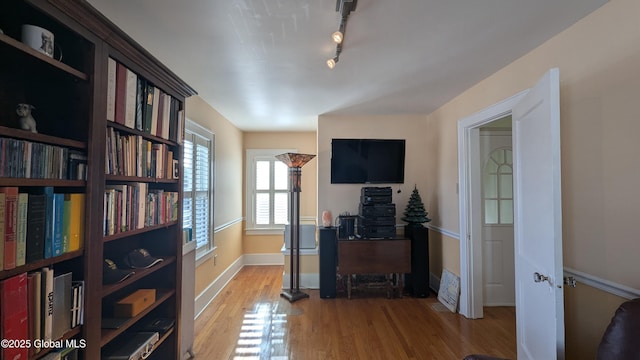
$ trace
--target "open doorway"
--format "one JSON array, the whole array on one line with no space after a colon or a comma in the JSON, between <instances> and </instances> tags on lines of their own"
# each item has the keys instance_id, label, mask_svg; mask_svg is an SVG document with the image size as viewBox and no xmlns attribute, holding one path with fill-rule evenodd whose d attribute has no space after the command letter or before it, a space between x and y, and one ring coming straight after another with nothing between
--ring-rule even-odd
<instances>
[{"instance_id":1,"label":"open doorway","mask_svg":"<svg viewBox=\"0 0 640 360\"><path fill-rule=\"evenodd\" d=\"M480 134L479 143L480 147L479 166L480 174L471 177L479 180L481 192L473 195L480 202L482 213L478 220L481 224L482 278L483 306L515 306L514 220L513 165L512 136L512 119L509 115L480 127Z\"/></svg>"},{"instance_id":2,"label":"open doorway","mask_svg":"<svg viewBox=\"0 0 640 360\"><path fill-rule=\"evenodd\" d=\"M498 170L494 168L484 169L487 159L483 159L490 154L489 147L483 142L481 134L496 128L509 128L509 136L502 139L503 143L511 140L511 115L513 107L526 95L524 91L473 115L460 121L458 125L460 206L460 238L461 282L460 313L469 318L482 318L485 301L485 281L484 277L485 265L489 268L492 263L482 259L491 255L485 253L483 231L486 212L483 187L483 170ZM499 204L501 198L492 194L487 194L490 201L487 205L494 216L489 222L496 221L495 216L500 217L499 209L495 205ZM509 272L512 277L515 273L513 265L500 264L500 273L504 274ZM504 156L508 156L505 146L496 146L496 149L502 148L503 150L496 160L501 165L506 165ZM498 251L494 248L487 246L487 251ZM509 200L505 196L501 200ZM483 152L482 147L488 147ZM495 278L488 280L495 282ZM483 156L482 152L489 153ZM500 246L495 243L491 245ZM511 199L513 203L513 194Z\"/></svg>"},{"instance_id":3,"label":"open doorway","mask_svg":"<svg viewBox=\"0 0 640 360\"><path fill-rule=\"evenodd\" d=\"M477 194L481 194L481 182L476 178L481 174L480 137L481 127L508 115L512 115L513 177L513 207L516 319L518 358L527 359L547 359L564 358L564 317L562 251L562 212L561 195L559 70L555 68L545 73L533 87L458 122L459 177L460 185L460 276L461 280L460 313L469 318L480 318L483 314L483 258L481 230L482 226L483 202L478 200Z\"/></svg>"}]
</instances>

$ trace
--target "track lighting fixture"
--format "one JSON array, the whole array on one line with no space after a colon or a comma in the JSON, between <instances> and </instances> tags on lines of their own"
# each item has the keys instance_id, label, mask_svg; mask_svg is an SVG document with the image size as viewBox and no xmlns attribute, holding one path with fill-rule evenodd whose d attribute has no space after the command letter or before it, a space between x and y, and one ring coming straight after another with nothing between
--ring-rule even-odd
<instances>
[{"instance_id":1,"label":"track lighting fixture","mask_svg":"<svg viewBox=\"0 0 640 360\"><path fill-rule=\"evenodd\" d=\"M337 0L336 7L336 11L341 13L341 21L339 26L339 30L333 33L331 37L336 44L336 50L335 54L333 58L327 60L327 66L332 70L335 66L339 59L340 54L342 50L342 46L346 32L346 26L348 19L350 13L355 10L357 4L357 0Z\"/></svg>"},{"instance_id":2,"label":"track lighting fixture","mask_svg":"<svg viewBox=\"0 0 640 360\"><path fill-rule=\"evenodd\" d=\"M333 69L338 61L340 59L337 56L328 60L327 61L327 66L331 69Z\"/></svg>"},{"instance_id":3,"label":"track lighting fixture","mask_svg":"<svg viewBox=\"0 0 640 360\"><path fill-rule=\"evenodd\" d=\"M333 41L338 44L342 43L344 34L340 31L337 31L333 33L332 36Z\"/></svg>"}]
</instances>

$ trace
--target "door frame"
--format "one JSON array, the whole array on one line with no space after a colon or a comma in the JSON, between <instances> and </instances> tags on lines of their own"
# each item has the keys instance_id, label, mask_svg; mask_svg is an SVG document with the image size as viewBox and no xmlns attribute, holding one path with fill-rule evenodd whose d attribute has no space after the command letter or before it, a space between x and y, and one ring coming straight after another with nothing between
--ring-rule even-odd
<instances>
[{"instance_id":1,"label":"door frame","mask_svg":"<svg viewBox=\"0 0 640 360\"><path fill-rule=\"evenodd\" d=\"M474 319L483 317L483 289L482 264L481 205L480 138L480 127L503 117L511 115L513 107L530 91L527 89L458 121L458 155L459 201L460 245L460 292L459 310L461 314L468 318Z\"/></svg>"}]
</instances>

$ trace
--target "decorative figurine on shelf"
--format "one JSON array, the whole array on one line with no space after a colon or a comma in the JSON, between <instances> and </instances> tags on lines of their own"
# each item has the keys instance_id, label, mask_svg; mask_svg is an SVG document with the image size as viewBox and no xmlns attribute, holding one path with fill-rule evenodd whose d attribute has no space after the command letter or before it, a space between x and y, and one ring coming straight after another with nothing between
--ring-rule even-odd
<instances>
[{"instance_id":1,"label":"decorative figurine on shelf","mask_svg":"<svg viewBox=\"0 0 640 360\"><path fill-rule=\"evenodd\" d=\"M427 217L427 213L425 209L417 188L414 185L414 189L411 195L406 208L404 212L404 216L400 219L410 224L408 225L419 225L430 221L432 220Z\"/></svg>"},{"instance_id":2,"label":"decorative figurine on shelf","mask_svg":"<svg viewBox=\"0 0 640 360\"><path fill-rule=\"evenodd\" d=\"M31 114L31 111L36 108L32 105L23 103L17 104L16 112L20 118L19 117L20 129L28 130L34 133L37 133L36 124L35 120Z\"/></svg>"}]
</instances>

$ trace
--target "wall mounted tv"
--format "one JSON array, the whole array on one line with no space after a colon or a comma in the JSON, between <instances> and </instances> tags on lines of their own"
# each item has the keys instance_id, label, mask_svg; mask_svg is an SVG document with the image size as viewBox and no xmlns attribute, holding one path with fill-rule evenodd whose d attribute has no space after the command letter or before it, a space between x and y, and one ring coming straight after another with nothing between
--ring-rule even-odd
<instances>
[{"instance_id":1,"label":"wall mounted tv","mask_svg":"<svg viewBox=\"0 0 640 360\"><path fill-rule=\"evenodd\" d=\"M363 139L332 139L331 151L331 184L393 183L404 183L405 147L405 140Z\"/></svg>"}]
</instances>

